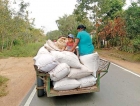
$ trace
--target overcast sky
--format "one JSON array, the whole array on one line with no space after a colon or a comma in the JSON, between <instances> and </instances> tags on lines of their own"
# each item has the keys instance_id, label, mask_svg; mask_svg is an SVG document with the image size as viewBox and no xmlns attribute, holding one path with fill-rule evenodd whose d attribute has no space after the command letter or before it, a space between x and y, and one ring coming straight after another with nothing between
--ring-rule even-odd
<instances>
[{"instance_id":1,"label":"overcast sky","mask_svg":"<svg viewBox=\"0 0 140 106\"><path fill-rule=\"evenodd\" d=\"M37 28L42 28L42 26L46 28L44 28L45 32L46 32L57 29L57 25L56 25L55 21L59 19L59 17L61 17L65 15L63 14L68 14L66 15L72 14L73 11L75 7L76 1L77 0L23 0L26 2L30 3L29 8L28 6L27 10L30 10L28 11L33 13L30 13L30 17L35 18L35 24ZM16 0L14 1L18 1L20 0ZM13 1L15 0L10 0Z\"/></svg>"},{"instance_id":2,"label":"overcast sky","mask_svg":"<svg viewBox=\"0 0 140 106\"><path fill-rule=\"evenodd\" d=\"M75 7L76 1L77 0L24 0L25 2L29 2L30 4L30 5L27 9L30 11L28 12L32 12L30 15L31 18L35 18L35 26L38 28L42 28L43 25L45 32L51 31L57 29L57 26L55 22L60 17L64 16L64 14L68 14L66 15L72 14L73 11ZM131 0L126 0L129 5L130 5L130 2ZM15 0L16 1L21 1L19 0ZM15 1L13 0L11 0L11 1ZM127 6L125 7L128 7L128 4ZM134 1L136 0L133 0ZM15 8L15 5L14 6Z\"/></svg>"}]
</instances>

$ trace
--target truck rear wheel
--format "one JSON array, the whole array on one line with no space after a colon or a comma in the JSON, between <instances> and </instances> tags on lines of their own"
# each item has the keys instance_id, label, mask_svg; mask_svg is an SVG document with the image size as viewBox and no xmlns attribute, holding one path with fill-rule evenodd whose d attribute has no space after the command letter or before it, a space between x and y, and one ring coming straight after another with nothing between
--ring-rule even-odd
<instances>
[{"instance_id":1,"label":"truck rear wheel","mask_svg":"<svg viewBox=\"0 0 140 106\"><path fill-rule=\"evenodd\" d=\"M44 87L44 83L43 80L38 77L37 78L37 87ZM40 97L44 96L44 89L37 89L37 96Z\"/></svg>"}]
</instances>

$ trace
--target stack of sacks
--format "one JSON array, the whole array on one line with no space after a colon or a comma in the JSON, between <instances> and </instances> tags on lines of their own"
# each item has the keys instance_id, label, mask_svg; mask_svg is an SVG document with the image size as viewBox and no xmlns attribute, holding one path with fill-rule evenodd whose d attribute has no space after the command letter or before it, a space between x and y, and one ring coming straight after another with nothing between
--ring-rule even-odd
<instances>
[{"instance_id":1,"label":"stack of sacks","mask_svg":"<svg viewBox=\"0 0 140 106\"><path fill-rule=\"evenodd\" d=\"M83 65L82 64L80 69L71 68L70 75L69 73L68 78L75 79L80 83L80 88L83 88L92 86L96 84L97 77L96 79L92 74L93 72L89 70L88 69L88 68Z\"/></svg>"},{"instance_id":2,"label":"stack of sacks","mask_svg":"<svg viewBox=\"0 0 140 106\"><path fill-rule=\"evenodd\" d=\"M42 46L38 52L37 56L34 57L35 63L41 71L47 72L50 74L50 78L53 82L54 87L54 90L69 90L77 88L89 87L94 85L95 84L96 84L97 77L96 79L95 69L99 66L93 61L91 60L95 60L97 59L93 59L93 57L92 56L88 56L83 58L82 56L80 59L81 60L79 62L79 58L73 53L68 51L63 51L61 52L57 50L59 50L54 43L50 40L46 42L43 47ZM84 60L87 60L85 59L86 57L88 61L93 62L89 64L96 65L98 66L96 68L95 66L92 70L91 68L93 67L89 67ZM91 57L92 57L90 60L89 57ZM82 65L80 62L81 61L82 61ZM95 53L91 54L94 55L94 54ZM93 70L94 68L94 72Z\"/></svg>"},{"instance_id":3,"label":"stack of sacks","mask_svg":"<svg viewBox=\"0 0 140 106\"><path fill-rule=\"evenodd\" d=\"M69 67L70 65L70 70L69 74L65 75L66 76L62 79L58 80L57 81L52 78L50 79L53 80L55 82L54 85L54 89L57 90L65 90L74 89L78 85L77 81L81 84L78 87L82 88L85 87L93 86L96 82L96 79L93 75L92 77L93 71L91 71L85 66L81 64L78 58L74 53L66 51L61 52L57 51L51 51L51 53L59 63L64 63L68 64ZM49 75L52 76L52 74Z\"/></svg>"},{"instance_id":4,"label":"stack of sacks","mask_svg":"<svg viewBox=\"0 0 140 106\"><path fill-rule=\"evenodd\" d=\"M54 89L55 90L61 90L59 91L64 90L69 90L77 88L81 88L90 87L96 84L97 77L96 79L92 74L91 76L92 72L87 71L86 73L86 70L78 69L70 68L70 73L68 75L61 79L57 81L54 81L56 79L51 78L53 81ZM50 73L50 77L52 76ZM79 71L83 70L82 71L82 72ZM77 72L74 72L75 71Z\"/></svg>"}]
</instances>

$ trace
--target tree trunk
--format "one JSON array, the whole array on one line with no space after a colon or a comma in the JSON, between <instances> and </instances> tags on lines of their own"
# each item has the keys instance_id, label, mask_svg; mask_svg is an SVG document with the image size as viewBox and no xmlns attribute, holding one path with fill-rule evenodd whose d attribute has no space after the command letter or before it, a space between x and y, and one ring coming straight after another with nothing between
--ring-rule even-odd
<instances>
[{"instance_id":1,"label":"tree trunk","mask_svg":"<svg viewBox=\"0 0 140 106\"><path fill-rule=\"evenodd\" d=\"M14 40L13 39L10 43L10 49L9 47L10 51L12 49L13 43Z\"/></svg>"}]
</instances>

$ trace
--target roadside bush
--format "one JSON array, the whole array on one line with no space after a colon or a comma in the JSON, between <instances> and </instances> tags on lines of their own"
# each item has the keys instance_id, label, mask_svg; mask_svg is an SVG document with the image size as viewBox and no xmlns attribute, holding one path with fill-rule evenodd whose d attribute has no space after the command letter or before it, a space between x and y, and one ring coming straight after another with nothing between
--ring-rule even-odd
<instances>
[{"instance_id":1,"label":"roadside bush","mask_svg":"<svg viewBox=\"0 0 140 106\"><path fill-rule=\"evenodd\" d=\"M14 46L17 45L22 45L23 43L23 41L19 39L15 39L13 42Z\"/></svg>"},{"instance_id":2,"label":"roadside bush","mask_svg":"<svg viewBox=\"0 0 140 106\"><path fill-rule=\"evenodd\" d=\"M12 46L14 47L10 50L5 50L2 52L0 52L0 56L1 58L4 57L31 57L35 56L40 47L43 46L43 43L29 43L31 44L27 44L20 46L21 45Z\"/></svg>"},{"instance_id":3,"label":"roadside bush","mask_svg":"<svg viewBox=\"0 0 140 106\"><path fill-rule=\"evenodd\" d=\"M123 51L130 53L139 53L140 51L140 37L138 38L136 38L132 40L127 40L124 42L122 43L124 43L123 46L120 47L120 50Z\"/></svg>"},{"instance_id":4,"label":"roadside bush","mask_svg":"<svg viewBox=\"0 0 140 106\"><path fill-rule=\"evenodd\" d=\"M120 50L123 51L130 53L134 53L134 49L132 45L122 45L124 46L120 47Z\"/></svg>"},{"instance_id":5,"label":"roadside bush","mask_svg":"<svg viewBox=\"0 0 140 106\"><path fill-rule=\"evenodd\" d=\"M6 91L6 87L7 87L6 83L8 80L8 79L0 75L0 97L3 96L4 96L9 92Z\"/></svg>"},{"instance_id":6,"label":"roadside bush","mask_svg":"<svg viewBox=\"0 0 140 106\"><path fill-rule=\"evenodd\" d=\"M136 52L140 51L140 36L138 39L134 39L133 41L133 45L135 49L135 53Z\"/></svg>"}]
</instances>

